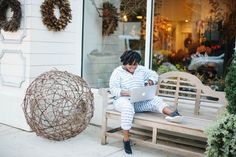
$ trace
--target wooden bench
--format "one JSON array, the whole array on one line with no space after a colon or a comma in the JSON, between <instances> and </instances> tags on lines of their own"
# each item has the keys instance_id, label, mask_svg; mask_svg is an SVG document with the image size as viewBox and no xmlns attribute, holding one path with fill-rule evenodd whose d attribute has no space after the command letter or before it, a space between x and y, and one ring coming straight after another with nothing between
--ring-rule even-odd
<instances>
[{"instance_id":1,"label":"wooden bench","mask_svg":"<svg viewBox=\"0 0 236 157\"><path fill-rule=\"evenodd\" d=\"M226 104L225 93L213 91L210 87L203 85L201 81L194 75L184 72L170 72L160 75L158 83L157 95L163 98L163 100L173 108L177 107L179 111L183 116L183 122L179 124L166 121L163 114L147 112L143 113L135 113L132 130L130 130L131 136L131 140L136 144L141 144L188 157L200 156L204 156L204 152L206 147L207 136L203 131L216 120L220 112L224 109ZM112 98L109 93L109 89L100 89L99 93L103 96L103 112L102 131L101 144L107 144L107 137L123 138L122 131L119 125L120 123L120 113L114 110L112 106ZM107 123L111 120L119 120L116 127L113 121L112 124Z\"/></svg>"}]
</instances>

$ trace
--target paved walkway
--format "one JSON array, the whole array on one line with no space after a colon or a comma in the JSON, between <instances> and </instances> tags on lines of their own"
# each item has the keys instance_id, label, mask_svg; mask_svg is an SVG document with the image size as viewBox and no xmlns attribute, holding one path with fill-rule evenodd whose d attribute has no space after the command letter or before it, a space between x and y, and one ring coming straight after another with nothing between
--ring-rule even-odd
<instances>
[{"instance_id":1,"label":"paved walkway","mask_svg":"<svg viewBox=\"0 0 236 157\"><path fill-rule=\"evenodd\" d=\"M82 133L75 137L67 140L58 142L59 141L53 141L49 140L36 136L36 134L32 132L26 132L6 125L0 124L0 157L121 157L125 156L146 157L181 157L179 156L163 152L155 149L138 146L137 145L133 146L133 155L126 155L122 148L122 141L114 140L109 140L109 145L100 145L100 127L96 126L90 125Z\"/></svg>"}]
</instances>

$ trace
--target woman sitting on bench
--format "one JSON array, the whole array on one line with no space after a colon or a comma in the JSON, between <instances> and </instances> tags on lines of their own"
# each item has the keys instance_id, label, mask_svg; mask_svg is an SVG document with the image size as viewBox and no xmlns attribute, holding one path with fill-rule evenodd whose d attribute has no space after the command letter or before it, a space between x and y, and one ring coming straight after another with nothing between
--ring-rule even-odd
<instances>
[{"instance_id":1,"label":"woman sitting on bench","mask_svg":"<svg viewBox=\"0 0 236 157\"><path fill-rule=\"evenodd\" d=\"M163 100L156 95L152 100L148 100L132 103L130 102L129 97L130 96L129 91L131 89L144 86L145 85L153 85L157 83L158 77L157 73L139 64L141 60L140 54L134 51L130 50L123 53L120 58L123 65L116 68L111 75L109 85L111 93L114 97L114 106L117 111L121 112L121 127L123 130L123 139L124 149L127 154L132 154L132 150L130 145L129 134L129 130L131 129L133 118L135 112L143 112L147 111L154 112L158 112L168 115L164 118L171 122L175 122L179 123L182 121L182 117L177 110L173 111L169 108L167 104L163 102Z\"/></svg>"}]
</instances>

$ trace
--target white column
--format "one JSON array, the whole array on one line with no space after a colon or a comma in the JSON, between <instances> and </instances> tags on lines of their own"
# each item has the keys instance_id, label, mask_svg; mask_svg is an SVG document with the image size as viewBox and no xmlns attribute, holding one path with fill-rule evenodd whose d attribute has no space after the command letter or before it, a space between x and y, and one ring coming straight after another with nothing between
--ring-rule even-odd
<instances>
[{"instance_id":1,"label":"white column","mask_svg":"<svg viewBox=\"0 0 236 157\"><path fill-rule=\"evenodd\" d=\"M146 35L145 39L146 37L145 48L145 62L144 66L150 68L150 67L152 60L152 47L153 31L154 9L154 0L147 0L147 4L146 21Z\"/></svg>"}]
</instances>

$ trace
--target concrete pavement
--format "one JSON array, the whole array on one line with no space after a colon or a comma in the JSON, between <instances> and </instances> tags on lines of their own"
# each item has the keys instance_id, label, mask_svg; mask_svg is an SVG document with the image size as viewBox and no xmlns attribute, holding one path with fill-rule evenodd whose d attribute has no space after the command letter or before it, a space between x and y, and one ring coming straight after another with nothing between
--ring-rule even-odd
<instances>
[{"instance_id":1,"label":"concrete pavement","mask_svg":"<svg viewBox=\"0 0 236 157\"><path fill-rule=\"evenodd\" d=\"M144 157L182 157L175 155L171 154L158 150L151 148L144 147L136 145L132 147L134 152L133 155L128 155L124 153L122 146L122 141L113 139L109 139L109 144L105 145L100 145L100 127L98 126L90 125L80 134L73 138L63 141L54 141L48 140L38 136L33 132L28 132L15 128L2 124L0 124L0 157L121 157L125 156Z\"/></svg>"}]
</instances>

